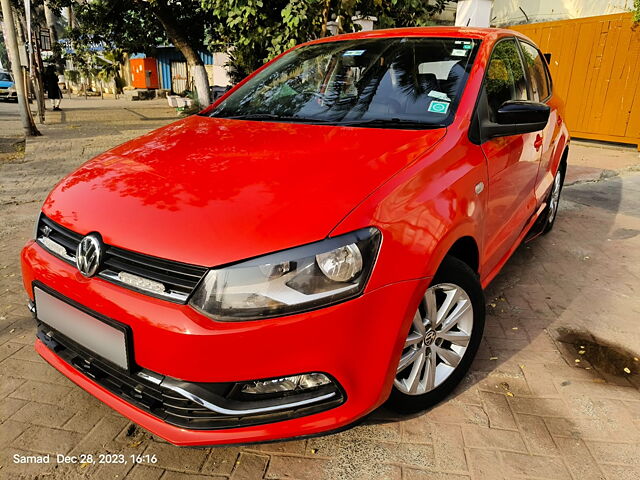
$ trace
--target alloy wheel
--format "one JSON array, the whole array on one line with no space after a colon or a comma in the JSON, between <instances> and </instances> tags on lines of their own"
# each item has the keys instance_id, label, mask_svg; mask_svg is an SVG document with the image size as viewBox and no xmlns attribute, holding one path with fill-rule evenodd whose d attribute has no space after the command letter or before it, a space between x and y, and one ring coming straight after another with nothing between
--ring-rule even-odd
<instances>
[{"instance_id":1,"label":"alloy wheel","mask_svg":"<svg viewBox=\"0 0 640 480\"><path fill-rule=\"evenodd\" d=\"M471 338L474 317L472 303L468 294L459 286L449 283L441 283L430 287L426 292L420 306L414 316L411 328L405 343L394 381L395 386L400 392L410 395L420 395L435 389L453 373L465 354Z\"/></svg>"},{"instance_id":2,"label":"alloy wheel","mask_svg":"<svg viewBox=\"0 0 640 480\"><path fill-rule=\"evenodd\" d=\"M554 178L554 183L549 202L549 209L547 221L550 225L554 221L558 208L560 195L562 184L562 174L559 169Z\"/></svg>"}]
</instances>

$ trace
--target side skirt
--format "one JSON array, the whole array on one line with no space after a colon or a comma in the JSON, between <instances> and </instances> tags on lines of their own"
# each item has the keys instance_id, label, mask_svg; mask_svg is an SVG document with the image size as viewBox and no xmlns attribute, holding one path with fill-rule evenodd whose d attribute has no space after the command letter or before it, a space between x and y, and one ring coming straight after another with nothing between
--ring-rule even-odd
<instances>
[{"instance_id":1,"label":"side skirt","mask_svg":"<svg viewBox=\"0 0 640 480\"><path fill-rule=\"evenodd\" d=\"M517 239L509 250L501 260L487 276L481 282L483 289L486 288L499 272L523 241L528 242L539 236L542 233L546 219L541 214L546 210L547 203L543 202L535 213L531 217Z\"/></svg>"}]
</instances>

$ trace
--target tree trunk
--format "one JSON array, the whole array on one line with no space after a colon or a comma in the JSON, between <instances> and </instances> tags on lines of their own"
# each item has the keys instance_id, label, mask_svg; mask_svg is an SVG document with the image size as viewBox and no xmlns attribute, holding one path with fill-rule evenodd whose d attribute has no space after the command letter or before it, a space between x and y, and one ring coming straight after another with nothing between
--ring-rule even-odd
<instances>
[{"instance_id":1,"label":"tree trunk","mask_svg":"<svg viewBox=\"0 0 640 480\"><path fill-rule=\"evenodd\" d=\"M44 77L44 70L39 42L35 40L34 45L33 61L34 71L32 76L34 80L34 85L37 100L39 120L42 125L45 121L45 105L43 81Z\"/></svg>"},{"instance_id":2,"label":"tree trunk","mask_svg":"<svg viewBox=\"0 0 640 480\"><path fill-rule=\"evenodd\" d=\"M75 20L74 15L73 8L70 4L67 8L68 28L72 30L75 26Z\"/></svg>"},{"instance_id":3,"label":"tree trunk","mask_svg":"<svg viewBox=\"0 0 640 480\"><path fill-rule=\"evenodd\" d=\"M194 79L199 107L203 108L207 107L211 102L210 98L208 77L203 63L195 48L189 43L186 35L183 34L181 27L176 20L171 10L167 5L165 0L158 0L157 2L153 2L150 6L154 14L158 19L166 32L169 39L172 43L184 56L189 66Z\"/></svg>"},{"instance_id":4,"label":"tree trunk","mask_svg":"<svg viewBox=\"0 0 640 480\"><path fill-rule=\"evenodd\" d=\"M64 73L64 61L60 53L60 47L58 43L58 37L56 28L57 18L54 12L48 6L47 2L44 2L44 11L46 22L48 28L50 33L50 37L51 45L53 53L53 58L57 66L58 72L60 74Z\"/></svg>"},{"instance_id":5,"label":"tree trunk","mask_svg":"<svg viewBox=\"0 0 640 480\"><path fill-rule=\"evenodd\" d=\"M11 4L9 0L0 0L3 19L5 39L10 60L15 84L17 92L19 111L24 131L26 136L38 136L41 134L36 127L31 116L26 93L23 71L20 60L15 25Z\"/></svg>"},{"instance_id":6,"label":"tree trunk","mask_svg":"<svg viewBox=\"0 0 640 480\"><path fill-rule=\"evenodd\" d=\"M330 6L331 0L325 0L324 3L322 11L322 18L321 37L326 37L327 35L327 26L329 19L330 10Z\"/></svg>"},{"instance_id":7,"label":"tree trunk","mask_svg":"<svg viewBox=\"0 0 640 480\"><path fill-rule=\"evenodd\" d=\"M50 9L46 1L44 4L44 13L46 21L47 26L49 29L50 37L52 44L58 41L56 26L56 16L54 12Z\"/></svg>"}]
</instances>

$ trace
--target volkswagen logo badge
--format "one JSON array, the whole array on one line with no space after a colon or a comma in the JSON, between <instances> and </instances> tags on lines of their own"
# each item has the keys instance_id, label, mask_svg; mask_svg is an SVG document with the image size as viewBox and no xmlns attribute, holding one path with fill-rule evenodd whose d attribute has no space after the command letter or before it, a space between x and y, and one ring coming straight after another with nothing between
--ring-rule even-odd
<instances>
[{"instance_id":1,"label":"volkswagen logo badge","mask_svg":"<svg viewBox=\"0 0 640 480\"><path fill-rule=\"evenodd\" d=\"M430 346L434 341L436 337L436 333L434 330L430 330L425 334L424 341L425 346Z\"/></svg>"},{"instance_id":2,"label":"volkswagen logo badge","mask_svg":"<svg viewBox=\"0 0 640 480\"><path fill-rule=\"evenodd\" d=\"M89 234L82 239L77 248L76 253L76 264L79 271L86 277L90 277L94 275L98 269L102 260L102 245L98 236L94 234Z\"/></svg>"}]
</instances>

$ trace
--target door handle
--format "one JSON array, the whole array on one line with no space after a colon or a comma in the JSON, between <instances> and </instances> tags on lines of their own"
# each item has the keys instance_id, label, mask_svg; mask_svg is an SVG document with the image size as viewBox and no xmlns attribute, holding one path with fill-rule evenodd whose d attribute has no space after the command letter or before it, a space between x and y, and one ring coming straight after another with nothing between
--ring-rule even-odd
<instances>
[{"instance_id":1,"label":"door handle","mask_svg":"<svg viewBox=\"0 0 640 480\"><path fill-rule=\"evenodd\" d=\"M540 149L543 143L543 138L542 136L538 134L534 142L534 146L537 152Z\"/></svg>"}]
</instances>

